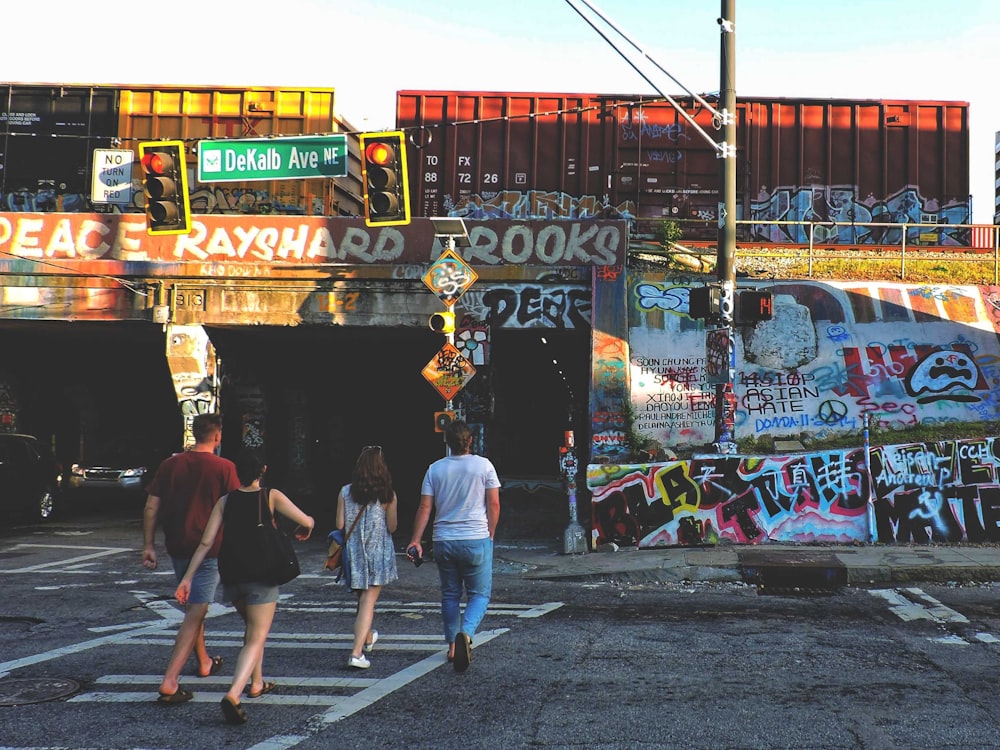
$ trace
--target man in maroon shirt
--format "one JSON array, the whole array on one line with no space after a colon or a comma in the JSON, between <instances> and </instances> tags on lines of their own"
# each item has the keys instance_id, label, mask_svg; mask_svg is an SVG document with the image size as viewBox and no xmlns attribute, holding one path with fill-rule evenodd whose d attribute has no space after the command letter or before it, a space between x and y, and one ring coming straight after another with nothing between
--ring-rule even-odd
<instances>
[{"instance_id":1,"label":"man in maroon shirt","mask_svg":"<svg viewBox=\"0 0 1000 750\"><path fill-rule=\"evenodd\" d=\"M193 419L192 429L196 444L189 450L172 456L162 462L147 490L148 496L144 511L143 526L144 534L143 565L151 570L157 567L155 532L157 525L163 528L166 546L178 583L185 573L191 557L198 546L212 509L219 498L238 488L240 484L233 462L216 454L221 441L222 417L218 414L200 414ZM221 533L196 573L182 623L178 629L171 658L159 689L159 702L168 704L186 702L194 695L179 685L180 673L194 649L198 664L197 675L204 677L214 674L222 664L222 657L209 657L204 640L204 622L219 581L217 557L222 538Z\"/></svg>"}]
</instances>

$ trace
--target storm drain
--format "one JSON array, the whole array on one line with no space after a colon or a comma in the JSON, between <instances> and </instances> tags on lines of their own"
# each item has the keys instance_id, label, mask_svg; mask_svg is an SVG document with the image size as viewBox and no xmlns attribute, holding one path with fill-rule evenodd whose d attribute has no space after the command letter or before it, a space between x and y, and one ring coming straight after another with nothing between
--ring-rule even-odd
<instances>
[{"instance_id":1,"label":"storm drain","mask_svg":"<svg viewBox=\"0 0 1000 750\"><path fill-rule=\"evenodd\" d=\"M7 707L47 702L56 700L78 692L81 685L75 681L63 678L50 677L48 678L12 678L0 679L0 707Z\"/></svg>"},{"instance_id":2,"label":"storm drain","mask_svg":"<svg viewBox=\"0 0 1000 750\"><path fill-rule=\"evenodd\" d=\"M760 594L826 595L834 593L847 585L847 569L833 553L820 550L784 550L746 549L738 552L742 579L748 584L755 586Z\"/></svg>"}]
</instances>

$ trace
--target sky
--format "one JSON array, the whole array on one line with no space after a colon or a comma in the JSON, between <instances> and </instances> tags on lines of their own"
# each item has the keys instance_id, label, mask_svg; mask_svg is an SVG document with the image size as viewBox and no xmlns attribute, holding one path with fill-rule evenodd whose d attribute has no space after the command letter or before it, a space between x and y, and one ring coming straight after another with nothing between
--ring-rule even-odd
<instances>
[{"instance_id":1,"label":"sky","mask_svg":"<svg viewBox=\"0 0 1000 750\"><path fill-rule=\"evenodd\" d=\"M720 90L720 0L366 0L298 0L226 2L179 0L133 3L109 12L78 0L50 0L19 6L17 32L5 34L3 74L7 83L334 87L336 112L361 131L393 129L397 90L614 94L711 93ZM735 0L736 92L739 97L902 99L969 102L971 181L974 223L993 223L994 137L1000 126L996 79L1000 70L1000 20L995 0L837 0ZM652 58L670 77L646 63L641 68L656 86L652 86L573 9L579 8L635 59ZM156 54L154 22L167 29L181 28L183 51L176 55ZM628 36L633 46L598 19L588 3Z\"/></svg>"}]
</instances>

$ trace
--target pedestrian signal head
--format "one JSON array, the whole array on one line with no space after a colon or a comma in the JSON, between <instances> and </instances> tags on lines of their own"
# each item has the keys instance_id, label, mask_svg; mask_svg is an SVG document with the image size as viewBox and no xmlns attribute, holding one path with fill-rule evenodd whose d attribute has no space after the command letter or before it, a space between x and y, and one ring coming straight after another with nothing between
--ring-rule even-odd
<instances>
[{"instance_id":1,"label":"pedestrian signal head","mask_svg":"<svg viewBox=\"0 0 1000 750\"><path fill-rule=\"evenodd\" d=\"M434 413L434 417L435 431L443 433L455 418L456 414L454 411L441 411Z\"/></svg>"}]
</instances>

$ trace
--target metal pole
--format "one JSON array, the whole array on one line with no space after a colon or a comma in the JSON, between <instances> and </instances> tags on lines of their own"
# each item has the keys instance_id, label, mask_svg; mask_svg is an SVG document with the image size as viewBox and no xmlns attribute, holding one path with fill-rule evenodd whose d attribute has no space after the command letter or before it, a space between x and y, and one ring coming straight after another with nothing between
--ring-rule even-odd
<instances>
[{"instance_id":1,"label":"metal pole","mask_svg":"<svg viewBox=\"0 0 1000 750\"><path fill-rule=\"evenodd\" d=\"M560 455L560 467L566 487L569 506L569 523L564 532L564 554L575 554L588 552L585 530L578 520L576 494L577 461L575 451L575 440L573 431L569 430L564 433L564 445L559 449Z\"/></svg>"},{"instance_id":2,"label":"metal pole","mask_svg":"<svg viewBox=\"0 0 1000 750\"><path fill-rule=\"evenodd\" d=\"M734 453L736 448L734 432L735 408L735 397L733 388L735 347L734 312L735 304L736 202L736 107L735 76L735 0L721 0L720 33L720 99L724 141L718 155L721 160L722 201L719 206L719 232L717 258L717 277L721 286L721 324L729 330L729 351L726 382L716 384L716 448L721 453Z\"/></svg>"},{"instance_id":3,"label":"metal pole","mask_svg":"<svg viewBox=\"0 0 1000 750\"><path fill-rule=\"evenodd\" d=\"M456 248L455 236L449 235L447 238L447 250L454 252ZM454 331L445 333L446 342L454 346L455 336ZM446 399L445 411L454 411L452 399ZM452 455L451 449L444 435L443 435L445 446L445 455L448 456ZM455 302L446 304L447 312L454 313Z\"/></svg>"}]
</instances>

